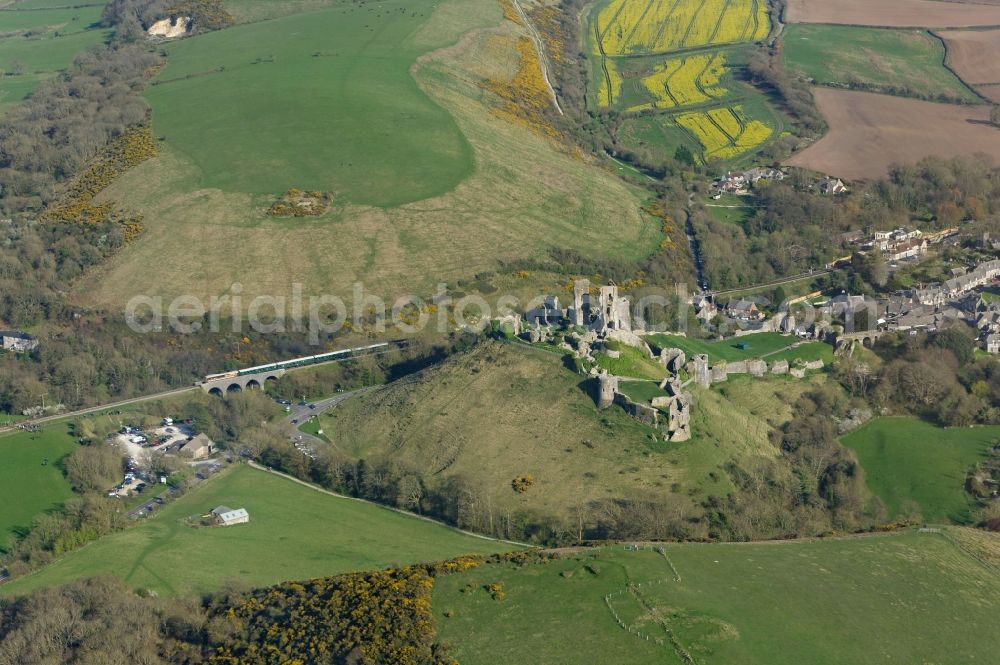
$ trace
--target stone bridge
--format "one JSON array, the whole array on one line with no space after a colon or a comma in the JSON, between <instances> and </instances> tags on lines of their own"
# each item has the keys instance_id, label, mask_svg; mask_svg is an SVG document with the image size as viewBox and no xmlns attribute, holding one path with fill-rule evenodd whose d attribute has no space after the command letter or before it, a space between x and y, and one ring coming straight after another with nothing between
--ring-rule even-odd
<instances>
[{"instance_id":1,"label":"stone bridge","mask_svg":"<svg viewBox=\"0 0 1000 665\"><path fill-rule=\"evenodd\" d=\"M890 331L882 330L866 330L848 333L844 332L837 334L835 345L836 348L846 348L858 343L867 348L871 348L876 340L883 335L890 334Z\"/></svg>"},{"instance_id":2,"label":"stone bridge","mask_svg":"<svg viewBox=\"0 0 1000 665\"><path fill-rule=\"evenodd\" d=\"M267 381L276 381L286 373L286 369L273 369L249 374L239 375L235 372L230 375L203 381L200 385L205 392L217 395L248 390L262 389Z\"/></svg>"}]
</instances>

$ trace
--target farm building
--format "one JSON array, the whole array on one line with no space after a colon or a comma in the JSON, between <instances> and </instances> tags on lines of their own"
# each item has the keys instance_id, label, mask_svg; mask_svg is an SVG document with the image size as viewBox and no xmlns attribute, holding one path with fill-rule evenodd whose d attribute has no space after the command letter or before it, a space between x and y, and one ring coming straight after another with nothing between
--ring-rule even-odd
<instances>
[{"instance_id":1,"label":"farm building","mask_svg":"<svg viewBox=\"0 0 1000 665\"><path fill-rule=\"evenodd\" d=\"M247 523L250 521L249 514L247 510L243 508L236 509L232 509L225 506L219 506L211 511L217 525L222 526L228 526Z\"/></svg>"},{"instance_id":2,"label":"farm building","mask_svg":"<svg viewBox=\"0 0 1000 665\"><path fill-rule=\"evenodd\" d=\"M209 457L214 451L214 444L208 436L203 433L196 436L184 445L181 450L181 454L194 460L205 459Z\"/></svg>"},{"instance_id":3,"label":"farm building","mask_svg":"<svg viewBox=\"0 0 1000 665\"><path fill-rule=\"evenodd\" d=\"M25 352L33 350L38 346L38 342L32 337L24 332L14 331L0 331L0 349L18 352Z\"/></svg>"}]
</instances>

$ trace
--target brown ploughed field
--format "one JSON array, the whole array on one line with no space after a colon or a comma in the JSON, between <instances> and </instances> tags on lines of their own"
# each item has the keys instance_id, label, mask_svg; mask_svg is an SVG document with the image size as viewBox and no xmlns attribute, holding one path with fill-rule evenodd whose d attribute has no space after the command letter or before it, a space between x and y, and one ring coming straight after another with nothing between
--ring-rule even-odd
<instances>
[{"instance_id":1,"label":"brown ploughed field","mask_svg":"<svg viewBox=\"0 0 1000 665\"><path fill-rule=\"evenodd\" d=\"M834 2L827 0L789 0L786 15L787 23L819 23L897 27L923 27L932 28L990 26L1000 26L1000 5L994 2L943 2L935 0L841 0Z\"/></svg>"},{"instance_id":2,"label":"brown ploughed field","mask_svg":"<svg viewBox=\"0 0 1000 665\"><path fill-rule=\"evenodd\" d=\"M829 133L816 143L787 160L787 164L808 168L842 178L857 179L883 176L892 163L911 163L928 156L952 157L981 151L993 155L1000 155L1000 130L990 124L990 107L943 104L864 92L817 88L815 92L817 103L830 127Z\"/></svg>"},{"instance_id":3,"label":"brown ploughed field","mask_svg":"<svg viewBox=\"0 0 1000 665\"><path fill-rule=\"evenodd\" d=\"M1000 84L992 85L976 86L977 92L994 103L1000 104Z\"/></svg>"},{"instance_id":4,"label":"brown ploughed field","mask_svg":"<svg viewBox=\"0 0 1000 665\"><path fill-rule=\"evenodd\" d=\"M948 62L952 69L969 85L1000 84L1000 30L970 30L968 31L946 31L937 33L947 42Z\"/></svg>"}]
</instances>

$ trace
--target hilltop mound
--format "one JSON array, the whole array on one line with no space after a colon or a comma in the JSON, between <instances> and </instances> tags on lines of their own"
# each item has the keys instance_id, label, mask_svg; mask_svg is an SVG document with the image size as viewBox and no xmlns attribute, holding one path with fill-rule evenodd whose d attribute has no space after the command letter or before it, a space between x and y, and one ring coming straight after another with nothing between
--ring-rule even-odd
<instances>
[{"instance_id":1,"label":"hilltop mound","mask_svg":"<svg viewBox=\"0 0 1000 665\"><path fill-rule=\"evenodd\" d=\"M480 529L496 531L496 521L521 512L576 532L601 523L600 507L614 501L653 501L684 514L701 515L699 503L709 495L724 496L732 489L724 466L753 457L775 458L777 451L768 439L770 429L791 417L787 407L807 385L790 381L732 382L723 391L698 391L695 396L693 441L677 444L655 439L655 431L630 418L618 407L599 412L590 392L590 381L566 368L557 354L490 341L427 371L350 401L321 419L321 426L336 448L355 459L365 459L376 466L381 459L415 473L431 494L462 481L477 494L475 502L484 514L470 517ZM524 477L533 479L525 491Z\"/></svg>"}]
</instances>

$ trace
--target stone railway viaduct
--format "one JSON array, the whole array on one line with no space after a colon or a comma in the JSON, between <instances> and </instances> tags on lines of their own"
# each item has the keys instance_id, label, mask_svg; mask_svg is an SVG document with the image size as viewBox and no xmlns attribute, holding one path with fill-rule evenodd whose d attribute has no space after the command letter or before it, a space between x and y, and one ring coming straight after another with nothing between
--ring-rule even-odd
<instances>
[{"instance_id":1,"label":"stone railway viaduct","mask_svg":"<svg viewBox=\"0 0 1000 665\"><path fill-rule=\"evenodd\" d=\"M340 362L367 355L378 355L394 350L406 348L410 343L406 340L398 340L361 347L352 348L279 362L257 367L217 374L208 375L198 384L204 392L221 396L227 393L263 389L269 381L276 381L289 372L304 368Z\"/></svg>"},{"instance_id":2,"label":"stone railway viaduct","mask_svg":"<svg viewBox=\"0 0 1000 665\"><path fill-rule=\"evenodd\" d=\"M275 381L286 374L288 370L278 369L258 373L232 376L203 381L200 385L205 392L221 396L226 393L257 389L262 389L268 381Z\"/></svg>"}]
</instances>

